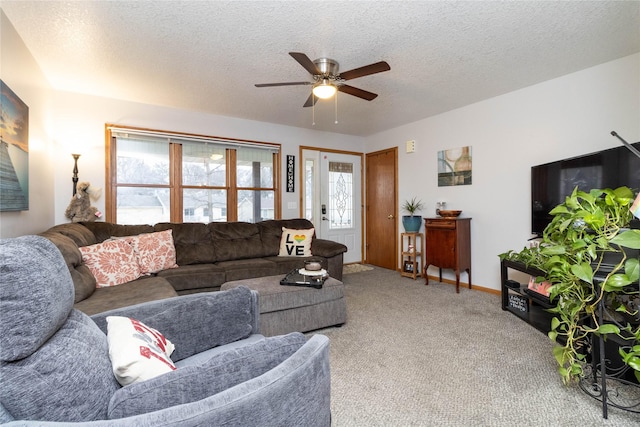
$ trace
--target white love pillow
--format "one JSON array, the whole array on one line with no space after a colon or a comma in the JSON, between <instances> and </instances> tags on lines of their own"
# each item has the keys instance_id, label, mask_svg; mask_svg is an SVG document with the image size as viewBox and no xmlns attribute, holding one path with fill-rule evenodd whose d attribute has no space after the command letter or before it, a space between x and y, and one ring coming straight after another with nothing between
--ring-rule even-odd
<instances>
[{"instance_id":1,"label":"white love pillow","mask_svg":"<svg viewBox=\"0 0 640 427\"><path fill-rule=\"evenodd\" d=\"M130 384L147 380L176 369L170 357L176 347L159 332L134 319L118 316L107 316L107 333L109 352L114 375L119 383L124 386Z\"/></svg>"},{"instance_id":2,"label":"white love pillow","mask_svg":"<svg viewBox=\"0 0 640 427\"><path fill-rule=\"evenodd\" d=\"M308 229L289 229L282 226L282 233L279 256L288 256L307 257L311 256L311 248L312 238L314 234L314 228Z\"/></svg>"}]
</instances>

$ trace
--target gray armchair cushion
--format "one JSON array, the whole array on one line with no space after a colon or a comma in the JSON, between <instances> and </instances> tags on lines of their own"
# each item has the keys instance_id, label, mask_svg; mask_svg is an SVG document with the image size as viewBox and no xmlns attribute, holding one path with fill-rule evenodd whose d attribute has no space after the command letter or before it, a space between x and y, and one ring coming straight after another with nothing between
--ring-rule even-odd
<instances>
[{"instance_id":1,"label":"gray armchair cushion","mask_svg":"<svg viewBox=\"0 0 640 427\"><path fill-rule=\"evenodd\" d=\"M160 300L108 311L91 317L102 330L106 332L106 316L122 316L134 318L159 331L177 347L171 357L174 362L216 346L222 345L248 337L254 330L254 298L247 286L228 291L194 294Z\"/></svg>"},{"instance_id":2,"label":"gray armchair cushion","mask_svg":"<svg viewBox=\"0 0 640 427\"><path fill-rule=\"evenodd\" d=\"M110 419L121 418L154 411L173 406L201 400L266 373L288 358L306 343L305 337L299 333L292 333L288 335L268 338L254 344L228 351L213 357L199 366L187 366L144 382L129 385L117 391L113 396L109 404L108 415Z\"/></svg>"},{"instance_id":3,"label":"gray armchair cushion","mask_svg":"<svg viewBox=\"0 0 640 427\"><path fill-rule=\"evenodd\" d=\"M33 354L23 359L12 362L0 362L0 375L2 382L0 389L0 399L4 407L17 419L28 419L44 421L86 421L106 418L109 400L119 387L112 372L112 367L109 357L106 337L86 314L74 309L65 323L48 342Z\"/></svg>"},{"instance_id":4,"label":"gray armchair cushion","mask_svg":"<svg viewBox=\"0 0 640 427\"><path fill-rule=\"evenodd\" d=\"M40 236L25 236L14 239L0 240L0 361L14 361L29 356L47 341L65 322L74 302L74 289L70 273L60 252L52 242Z\"/></svg>"},{"instance_id":5,"label":"gray armchair cushion","mask_svg":"<svg viewBox=\"0 0 640 427\"><path fill-rule=\"evenodd\" d=\"M42 236L24 236L0 241L0 381L0 400L5 409L15 417L21 419L80 421L106 418L108 400L118 387L111 370L106 337L89 317L73 309L74 289L70 273L60 252L52 242Z\"/></svg>"}]
</instances>

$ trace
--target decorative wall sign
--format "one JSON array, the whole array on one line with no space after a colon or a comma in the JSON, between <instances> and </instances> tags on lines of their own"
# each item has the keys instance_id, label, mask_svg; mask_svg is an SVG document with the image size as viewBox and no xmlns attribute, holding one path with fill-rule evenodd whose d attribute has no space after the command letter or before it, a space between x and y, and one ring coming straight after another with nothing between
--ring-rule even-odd
<instances>
[{"instance_id":1,"label":"decorative wall sign","mask_svg":"<svg viewBox=\"0 0 640 427\"><path fill-rule=\"evenodd\" d=\"M286 165L287 171L287 175L286 192L295 192L295 178L294 174L295 170L295 155L287 155L287 160Z\"/></svg>"},{"instance_id":2,"label":"decorative wall sign","mask_svg":"<svg viewBox=\"0 0 640 427\"><path fill-rule=\"evenodd\" d=\"M438 162L437 168L438 172L438 186L472 185L472 163L471 146L445 150L438 152L437 160Z\"/></svg>"},{"instance_id":3,"label":"decorative wall sign","mask_svg":"<svg viewBox=\"0 0 640 427\"><path fill-rule=\"evenodd\" d=\"M2 124L0 128L0 173L3 183L0 193L0 211L23 211L29 209L29 173L28 164L29 146L28 129L29 125L28 106L0 79L0 102L2 114Z\"/></svg>"}]
</instances>

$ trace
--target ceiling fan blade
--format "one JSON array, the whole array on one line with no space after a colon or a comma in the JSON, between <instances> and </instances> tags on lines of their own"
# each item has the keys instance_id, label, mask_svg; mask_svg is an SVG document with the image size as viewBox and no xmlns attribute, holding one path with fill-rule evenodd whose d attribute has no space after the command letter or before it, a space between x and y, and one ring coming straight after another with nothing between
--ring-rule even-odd
<instances>
[{"instance_id":1,"label":"ceiling fan blade","mask_svg":"<svg viewBox=\"0 0 640 427\"><path fill-rule=\"evenodd\" d=\"M338 91L345 93L370 101L376 98L378 95L374 93L370 92L348 85L342 85L338 87Z\"/></svg>"},{"instance_id":2,"label":"ceiling fan blade","mask_svg":"<svg viewBox=\"0 0 640 427\"><path fill-rule=\"evenodd\" d=\"M290 55L312 75L316 75L321 74L320 70L317 67L309 58L306 54L297 52L289 52Z\"/></svg>"},{"instance_id":3,"label":"ceiling fan blade","mask_svg":"<svg viewBox=\"0 0 640 427\"><path fill-rule=\"evenodd\" d=\"M387 62L381 61L376 63L365 66L347 71L339 74L339 77L344 80L348 80L390 70L390 67Z\"/></svg>"},{"instance_id":4,"label":"ceiling fan blade","mask_svg":"<svg viewBox=\"0 0 640 427\"><path fill-rule=\"evenodd\" d=\"M310 94L307 100L303 106L304 107L309 107L313 106L317 102L319 98L312 94Z\"/></svg>"},{"instance_id":5,"label":"ceiling fan blade","mask_svg":"<svg viewBox=\"0 0 640 427\"><path fill-rule=\"evenodd\" d=\"M313 83L309 82L285 82L281 83L273 83L255 84L256 87L267 87L284 86L305 85L310 85Z\"/></svg>"}]
</instances>

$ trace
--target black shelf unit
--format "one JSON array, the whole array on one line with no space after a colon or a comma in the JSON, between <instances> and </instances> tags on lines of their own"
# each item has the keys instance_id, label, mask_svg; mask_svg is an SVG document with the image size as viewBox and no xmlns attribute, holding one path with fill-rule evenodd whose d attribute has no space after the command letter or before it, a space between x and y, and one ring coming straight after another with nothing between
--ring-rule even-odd
<instances>
[{"instance_id":1,"label":"black shelf unit","mask_svg":"<svg viewBox=\"0 0 640 427\"><path fill-rule=\"evenodd\" d=\"M532 276L544 276L543 272L537 269L528 267L523 263L506 260L501 260L501 293L502 309L511 312L537 329L546 334L550 331L551 320L553 316L546 310L555 306L550 301L542 295L538 296L535 293L528 290L528 283L521 284L509 279L509 269L522 272Z\"/></svg>"},{"instance_id":2,"label":"black shelf unit","mask_svg":"<svg viewBox=\"0 0 640 427\"><path fill-rule=\"evenodd\" d=\"M611 335L606 342L602 336L597 337L588 343L591 351L588 355L590 362L585 367L585 375L579 382L579 386L586 394L602 403L603 418L607 419L609 406L635 413L640 413L640 386L633 377L629 367L623 364L618 353L618 347L627 347L634 344L619 337ZM542 296L538 296L528 290L528 284L521 284L509 279L509 270L514 270L533 276L544 276L544 272L537 269L528 267L523 263L506 260L501 260L501 291L502 309L511 312L545 334L550 331L550 326L553 315L546 310L556 306ZM603 300L598 304L597 316L599 324L612 323L612 314L604 315L608 310ZM510 303L510 297L520 301L526 301L526 311L522 311L523 305ZM637 290L640 291L640 283ZM622 328L622 324L617 325Z\"/></svg>"}]
</instances>

